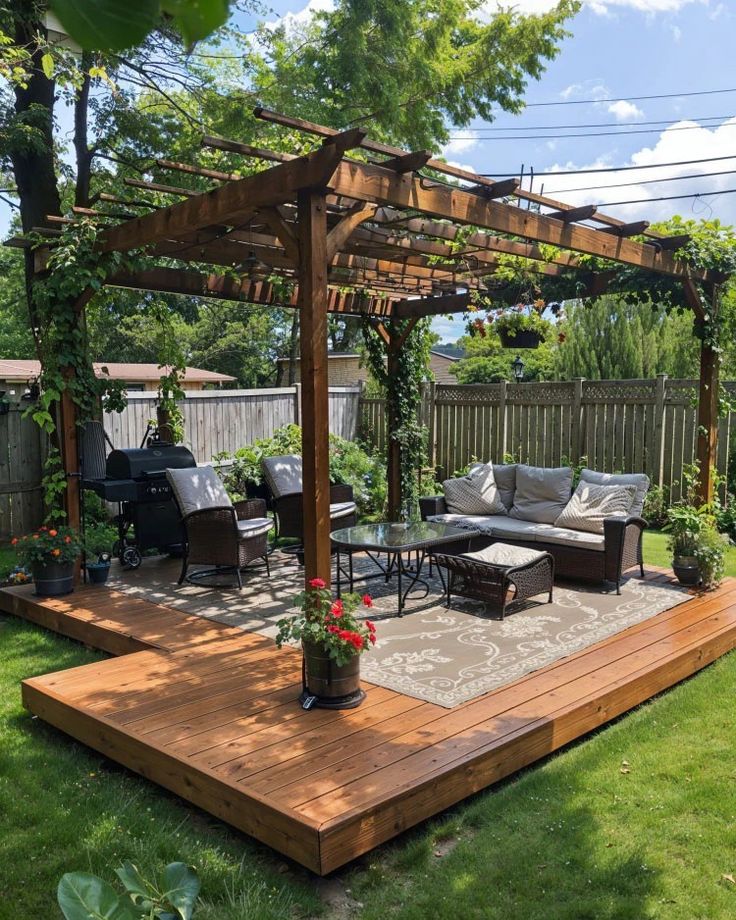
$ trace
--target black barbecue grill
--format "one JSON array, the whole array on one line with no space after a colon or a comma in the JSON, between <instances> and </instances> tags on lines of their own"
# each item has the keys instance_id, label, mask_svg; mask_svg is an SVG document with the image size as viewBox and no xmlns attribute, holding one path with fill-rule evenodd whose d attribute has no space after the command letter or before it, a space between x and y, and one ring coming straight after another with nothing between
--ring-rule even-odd
<instances>
[{"instance_id":1,"label":"black barbecue grill","mask_svg":"<svg viewBox=\"0 0 736 920\"><path fill-rule=\"evenodd\" d=\"M176 554L182 551L184 535L181 519L166 476L166 469L179 469L196 467L195 458L186 447L161 444L153 447L112 450L106 460L105 479L83 479L83 488L93 490L102 500L119 503L119 513L116 518L118 537L115 553L125 567L136 568L140 565L143 552L152 549Z\"/></svg>"}]
</instances>

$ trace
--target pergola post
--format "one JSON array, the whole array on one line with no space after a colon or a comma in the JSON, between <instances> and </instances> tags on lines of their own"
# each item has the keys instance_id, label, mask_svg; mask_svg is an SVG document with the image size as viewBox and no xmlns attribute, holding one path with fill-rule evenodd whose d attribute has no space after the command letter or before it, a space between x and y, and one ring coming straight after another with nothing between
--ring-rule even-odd
<instances>
[{"instance_id":1,"label":"pergola post","mask_svg":"<svg viewBox=\"0 0 736 920\"><path fill-rule=\"evenodd\" d=\"M300 323L300 352L301 366L303 489L303 529L305 582L318 577L331 584L329 444L329 409L327 335L328 296L327 277L327 227L325 193L303 189L298 195L298 237L299 259L298 272Z\"/></svg>"},{"instance_id":2,"label":"pergola post","mask_svg":"<svg viewBox=\"0 0 736 920\"><path fill-rule=\"evenodd\" d=\"M714 472L717 461L719 408L719 382L720 360L718 352L706 341L701 341L699 391L697 424L697 459L699 466L699 498L704 503L710 503L715 498ZM684 289L688 303L699 321L705 321L706 311L700 293L693 281L685 280ZM710 315L715 318L718 311L718 287L713 287Z\"/></svg>"},{"instance_id":3,"label":"pergola post","mask_svg":"<svg viewBox=\"0 0 736 920\"><path fill-rule=\"evenodd\" d=\"M397 521L400 517L402 501L401 482L401 447L400 443L393 434L397 427L397 421L395 409L395 402L392 391L396 385L398 369L399 342L393 322L388 325L389 337L387 343L387 373L388 381L387 404L388 419L387 460L388 510L389 521Z\"/></svg>"}]
</instances>

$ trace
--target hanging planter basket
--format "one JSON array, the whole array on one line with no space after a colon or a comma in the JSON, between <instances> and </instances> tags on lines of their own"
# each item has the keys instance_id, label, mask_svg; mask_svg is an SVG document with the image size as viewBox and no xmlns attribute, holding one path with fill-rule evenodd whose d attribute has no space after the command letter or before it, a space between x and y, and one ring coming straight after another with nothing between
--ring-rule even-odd
<instances>
[{"instance_id":1,"label":"hanging planter basket","mask_svg":"<svg viewBox=\"0 0 736 920\"><path fill-rule=\"evenodd\" d=\"M502 329L497 332L504 348L515 349L534 349L538 348L542 339L540 333L534 330L518 330Z\"/></svg>"}]
</instances>

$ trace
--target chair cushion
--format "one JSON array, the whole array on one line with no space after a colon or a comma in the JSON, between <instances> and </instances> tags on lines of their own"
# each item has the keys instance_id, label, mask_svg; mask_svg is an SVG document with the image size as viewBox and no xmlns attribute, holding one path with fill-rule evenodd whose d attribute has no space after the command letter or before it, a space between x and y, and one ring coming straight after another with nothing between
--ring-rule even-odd
<instances>
[{"instance_id":1,"label":"chair cushion","mask_svg":"<svg viewBox=\"0 0 736 920\"><path fill-rule=\"evenodd\" d=\"M595 485L589 482L581 481L567 506L557 518L555 526L599 534L604 534L604 519L611 517L623 517L627 515L635 498L636 485Z\"/></svg>"},{"instance_id":2,"label":"chair cushion","mask_svg":"<svg viewBox=\"0 0 736 920\"><path fill-rule=\"evenodd\" d=\"M210 466L181 469L167 469L165 474L172 489L181 514L184 518L192 512L221 507L232 507L232 503L220 478L214 469Z\"/></svg>"},{"instance_id":3,"label":"chair cushion","mask_svg":"<svg viewBox=\"0 0 736 920\"><path fill-rule=\"evenodd\" d=\"M633 516L641 516L643 512L644 502L650 483L649 477L645 473L623 474L615 474L601 473L585 468L581 472L580 478L581 482L587 482L599 485L635 485L636 493L628 513Z\"/></svg>"},{"instance_id":4,"label":"chair cushion","mask_svg":"<svg viewBox=\"0 0 736 920\"><path fill-rule=\"evenodd\" d=\"M550 468L535 467L518 464L516 470L516 488L513 506L509 514L513 518L541 523L553 524L570 500L573 472L570 467Z\"/></svg>"},{"instance_id":5,"label":"chair cushion","mask_svg":"<svg viewBox=\"0 0 736 920\"><path fill-rule=\"evenodd\" d=\"M605 551L604 535L553 526L546 525L538 530L536 538L537 543L543 543L575 547L582 549Z\"/></svg>"},{"instance_id":6,"label":"chair cushion","mask_svg":"<svg viewBox=\"0 0 736 920\"><path fill-rule=\"evenodd\" d=\"M274 524L272 518L255 518L240 520L237 523L238 533L240 538L252 537L261 535L270 531Z\"/></svg>"},{"instance_id":7,"label":"chair cushion","mask_svg":"<svg viewBox=\"0 0 736 920\"><path fill-rule=\"evenodd\" d=\"M469 514L473 515L482 514L506 514L506 508L502 501L495 481L493 468L491 464L474 464L467 476L448 479L442 483L447 508L450 513Z\"/></svg>"},{"instance_id":8,"label":"chair cushion","mask_svg":"<svg viewBox=\"0 0 736 920\"><path fill-rule=\"evenodd\" d=\"M290 494L301 493L303 489L302 458L295 455L286 455L282 456L270 457L262 459L262 465L264 476L273 496L278 499Z\"/></svg>"},{"instance_id":9,"label":"chair cushion","mask_svg":"<svg viewBox=\"0 0 736 920\"><path fill-rule=\"evenodd\" d=\"M330 518L333 519L341 518L355 513L357 508L356 503L349 501L344 502L334 503L330 505Z\"/></svg>"},{"instance_id":10,"label":"chair cushion","mask_svg":"<svg viewBox=\"0 0 736 920\"><path fill-rule=\"evenodd\" d=\"M472 559L500 567L509 567L521 565L532 562L544 555L544 551L523 547L519 547L502 543L497 543L477 551L462 554L463 558Z\"/></svg>"}]
</instances>

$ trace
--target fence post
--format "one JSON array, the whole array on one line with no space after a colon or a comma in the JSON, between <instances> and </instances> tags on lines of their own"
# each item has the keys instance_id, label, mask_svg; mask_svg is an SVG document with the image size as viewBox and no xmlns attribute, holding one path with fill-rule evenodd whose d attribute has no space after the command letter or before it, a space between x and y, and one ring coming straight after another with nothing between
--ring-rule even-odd
<instances>
[{"instance_id":1,"label":"fence post","mask_svg":"<svg viewBox=\"0 0 736 920\"><path fill-rule=\"evenodd\" d=\"M573 380L573 401L571 417L571 445L572 459L574 463L578 463L583 455L584 451L583 439L584 435L582 421L582 405L583 385L585 378L576 376Z\"/></svg>"},{"instance_id":2,"label":"fence post","mask_svg":"<svg viewBox=\"0 0 736 920\"><path fill-rule=\"evenodd\" d=\"M294 418L295 424L301 426L302 422L302 411L301 388L301 383L294 383Z\"/></svg>"},{"instance_id":3,"label":"fence post","mask_svg":"<svg viewBox=\"0 0 736 920\"><path fill-rule=\"evenodd\" d=\"M498 420L498 424L496 454L496 460L498 464L503 464L506 451L507 431L507 391L508 383L504 378L499 384Z\"/></svg>"},{"instance_id":4,"label":"fence post","mask_svg":"<svg viewBox=\"0 0 736 920\"><path fill-rule=\"evenodd\" d=\"M663 373L657 375L655 390L654 443L654 455L652 459L651 478L660 488L664 481L664 423L665 401L668 375Z\"/></svg>"}]
</instances>

